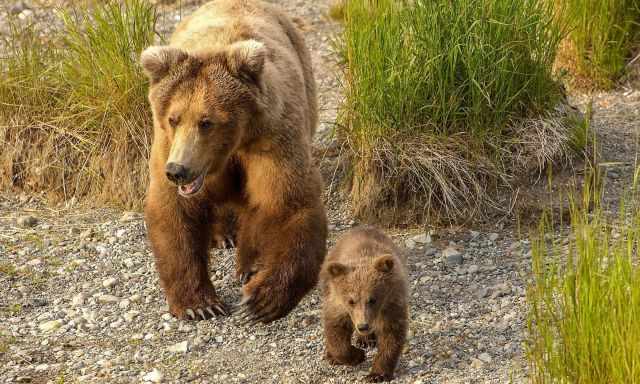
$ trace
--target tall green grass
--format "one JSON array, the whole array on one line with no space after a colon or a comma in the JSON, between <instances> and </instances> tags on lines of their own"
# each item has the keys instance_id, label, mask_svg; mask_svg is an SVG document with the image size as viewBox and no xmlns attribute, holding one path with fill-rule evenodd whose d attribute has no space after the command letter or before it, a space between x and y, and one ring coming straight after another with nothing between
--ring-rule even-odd
<instances>
[{"instance_id":1,"label":"tall green grass","mask_svg":"<svg viewBox=\"0 0 640 384\"><path fill-rule=\"evenodd\" d=\"M37 26L12 24L12 32L3 43L9 53L0 62L0 143L3 147L0 157L0 180L2 187L19 188L32 191L47 191L53 199L86 198L93 202L111 203L128 207L141 206L147 177L146 161L149 147L151 118L146 99L146 80L137 64L138 53L153 43L157 16L152 5L142 0L105 1L89 8L82 7L75 13L61 13L63 28L52 36L41 36Z\"/></svg>"},{"instance_id":2,"label":"tall green grass","mask_svg":"<svg viewBox=\"0 0 640 384\"><path fill-rule=\"evenodd\" d=\"M339 46L345 62L346 98L338 134L348 148L350 193L357 213L396 221L438 210L448 216L469 216L470 212L483 210L490 199L487 192L490 185L508 180L513 169L521 165L544 167L547 160L565 155L568 130L561 119L556 119L554 108L561 102L562 90L552 76L552 68L562 35L551 4L543 0L424 0L408 1L386 0L351 0L346 2L344 10L345 27ZM545 164L538 164L536 159L543 159Z\"/></svg>"},{"instance_id":3,"label":"tall green grass","mask_svg":"<svg viewBox=\"0 0 640 384\"><path fill-rule=\"evenodd\" d=\"M632 54L640 49L640 3L636 0L560 0L558 6L562 8L569 28L569 40L563 47L569 51L562 55L561 65L567 66L574 70L579 85L601 88L610 88L619 77L623 74Z\"/></svg>"},{"instance_id":4,"label":"tall green grass","mask_svg":"<svg viewBox=\"0 0 640 384\"><path fill-rule=\"evenodd\" d=\"M619 219L615 220L604 214L598 203L602 195L598 188L587 187L582 202L574 202L571 207L571 227L566 242L554 242L544 235L554 228L547 222L541 223L539 235L532 243L533 280L528 293L529 310L527 354L530 362L530 376L533 383L631 384L640 382L640 270L638 250L640 246L640 208L636 205L628 208L622 207ZM596 205L591 212L584 207Z\"/></svg>"}]
</instances>

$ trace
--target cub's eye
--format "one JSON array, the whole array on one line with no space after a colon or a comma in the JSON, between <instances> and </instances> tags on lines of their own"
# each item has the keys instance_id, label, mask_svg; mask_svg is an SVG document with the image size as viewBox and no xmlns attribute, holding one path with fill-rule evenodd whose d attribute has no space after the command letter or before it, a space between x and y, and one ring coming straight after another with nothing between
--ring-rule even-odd
<instances>
[{"instance_id":1,"label":"cub's eye","mask_svg":"<svg viewBox=\"0 0 640 384\"><path fill-rule=\"evenodd\" d=\"M178 124L179 123L179 119L174 117L169 117L168 121L171 127L175 128Z\"/></svg>"},{"instance_id":2,"label":"cub's eye","mask_svg":"<svg viewBox=\"0 0 640 384\"><path fill-rule=\"evenodd\" d=\"M349 305L353 306L355 303L356 302L352 299L349 299L348 302Z\"/></svg>"},{"instance_id":3,"label":"cub's eye","mask_svg":"<svg viewBox=\"0 0 640 384\"><path fill-rule=\"evenodd\" d=\"M205 130L206 130L210 129L213 125L213 124L210 120L206 120L206 119L205 120L201 120L198 124L200 129Z\"/></svg>"},{"instance_id":4,"label":"cub's eye","mask_svg":"<svg viewBox=\"0 0 640 384\"><path fill-rule=\"evenodd\" d=\"M372 305L376 303L376 299L374 298L370 298L367 303L367 304Z\"/></svg>"}]
</instances>

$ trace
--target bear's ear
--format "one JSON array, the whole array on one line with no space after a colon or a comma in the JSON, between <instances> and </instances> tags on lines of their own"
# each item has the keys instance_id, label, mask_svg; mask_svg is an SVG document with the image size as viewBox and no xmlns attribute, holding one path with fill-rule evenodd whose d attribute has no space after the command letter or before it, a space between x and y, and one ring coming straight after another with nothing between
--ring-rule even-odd
<instances>
[{"instance_id":1,"label":"bear's ear","mask_svg":"<svg viewBox=\"0 0 640 384\"><path fill-rule=\"evenodd\" d=\"M140 62L146 74L152 82L157 82L166 76L174 66L187 59L188 54L182 50L174 47L164 46L151 46L143 51L140 58Z\"/></svg>"},{"instance_id":2,"label":"bear's ear","mask_svg":"<svg viewBox=\"0 0 640 384\"><path fill-rule=\"evenodd\" d=\"M377 271L384 273L388 273L392 271L395 263L394 258L392 255L387 254L387 255L378 256L374 261L374 266Z\"/></svg>"},{"instance_id":3,"label":"bear's ear","mask_svg":"<svg viewBox=\"0 0 640 384\"><path fill-rule=\"evenodd\" d=\"M334 278L345 275L349 272L349 267L343 264L335 262L333 262L327 266L328 275Z\"/></svg>"},{"instance_id":4,"label":"bear's ear","mask_svg":"<svg viewBox=\"0 0 640 384\"><path fill-rule=\"evenodd\" d=\"M229 70L235 76L243 80L258 84L262 73L267 54L266 46L261 42L252 39L233 43L229 48L227 59Z\"/></svg>"}]
</instances>

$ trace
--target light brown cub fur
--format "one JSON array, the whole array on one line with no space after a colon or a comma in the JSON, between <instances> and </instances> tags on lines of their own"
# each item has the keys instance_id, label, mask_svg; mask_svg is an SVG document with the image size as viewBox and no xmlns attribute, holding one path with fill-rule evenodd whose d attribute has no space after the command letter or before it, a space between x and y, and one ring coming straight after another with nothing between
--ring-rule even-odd
<instances>
[{"instance_id":1,"label":"light brown cub fur","mask_svg":"<svg viewBox=\"0 0 640 384\"><path fill-rule=\"evenodd\" d=\"M149 97L154 119L154 134L150 160L150 179L145 210L145 218L158 272L172 314L183 319L195 315L206 318L215 313L226 312L211 283L208 272L208 251L211 244L222 244L230 221L237 227L236 275L242 278L245 309L253 320L268 322L286 315L316 283L326 251L326 216L321 198L322 182L311 157L311 141L317 125L317 100L310 58L302 38L290 20L275 6L260 1L218 0L206 4L179 24L168 46L149 47L141 56L141 63L151 81ZM228 212L232 212L236 219L228 220Z\"/></svg>"},{"instance_id":2,"label":"light brown cub fur","mask_svg":"<svg viewBox=\"0 0 640 384\"><path fill-rule=\"evenodd\" d=\"M384 233L372 227L359 227L342 236L326 258L321 275L323 291L323 318L326 348L326 358L333 364L357 365L365 359L365 351L350 344L354 329L360 345L376 342L378 349L370 372L366 379L371 382L387 381L392 379L405 342L408 324L407 277L404 255Z\"/></svg>"}]
</instances>

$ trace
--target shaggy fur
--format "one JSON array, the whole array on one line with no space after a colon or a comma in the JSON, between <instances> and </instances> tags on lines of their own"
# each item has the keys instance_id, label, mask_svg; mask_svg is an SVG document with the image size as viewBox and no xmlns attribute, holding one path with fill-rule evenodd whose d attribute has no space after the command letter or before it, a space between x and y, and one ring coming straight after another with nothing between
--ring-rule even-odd
<instances>
[{"instance_id":1,"label":"shaggy fur","mask_svg":"<svg viewBox=\"0 0 640 384\"><path fill-rule=\"evenodd\" d=\"M329 254L322 271L321 278L323 289L323 318L326 348L326 358L333 364L357 365L365 359L364 350L351 345L351 337L355 330L357 334L357 345L364 346L377 343L378 351L369 374L366 379L371 382L387 381L392 379L405 342L408 324L407 279L404 256L388 236L376 229L369 227L361 227L352 230L343 236Z\"/></svg>"},{"instance_id":2,"label":"shaggy fur","mask_svg":"<svg viewBox=\"0 0 640 384\"><path fill-rule=\"evenodd\" d=\"M183 319L195 312L206 318L209 309L217 313L226 312L210 281L208 273L208 251L211 244L220 244L224 238L234 235L238 247L236 256L237 276L243 280L243 305L252 319L267 322L285 316L317 282L320 268L326 252L327 223L321 197L322 185L319 173L311 160L311 140L317 125L317 102L310 58L302 37L288 18L274 6L258 1L220 0L208 3L178 25L169 46L150 47L141 55L141 63L151 81L149 97L154 117L154 136L150 161L150 180L145 209L145 217L157 268L172 314ZM177 181L167 179L168 163L180 164L186 170ZM187 197L177 191L204 177L203 187L197 192ZM238 233L230 233L228 222L234 223ZM234 220L227 220L228 212L233 212Z\"/></svg>"}]
</instances>

